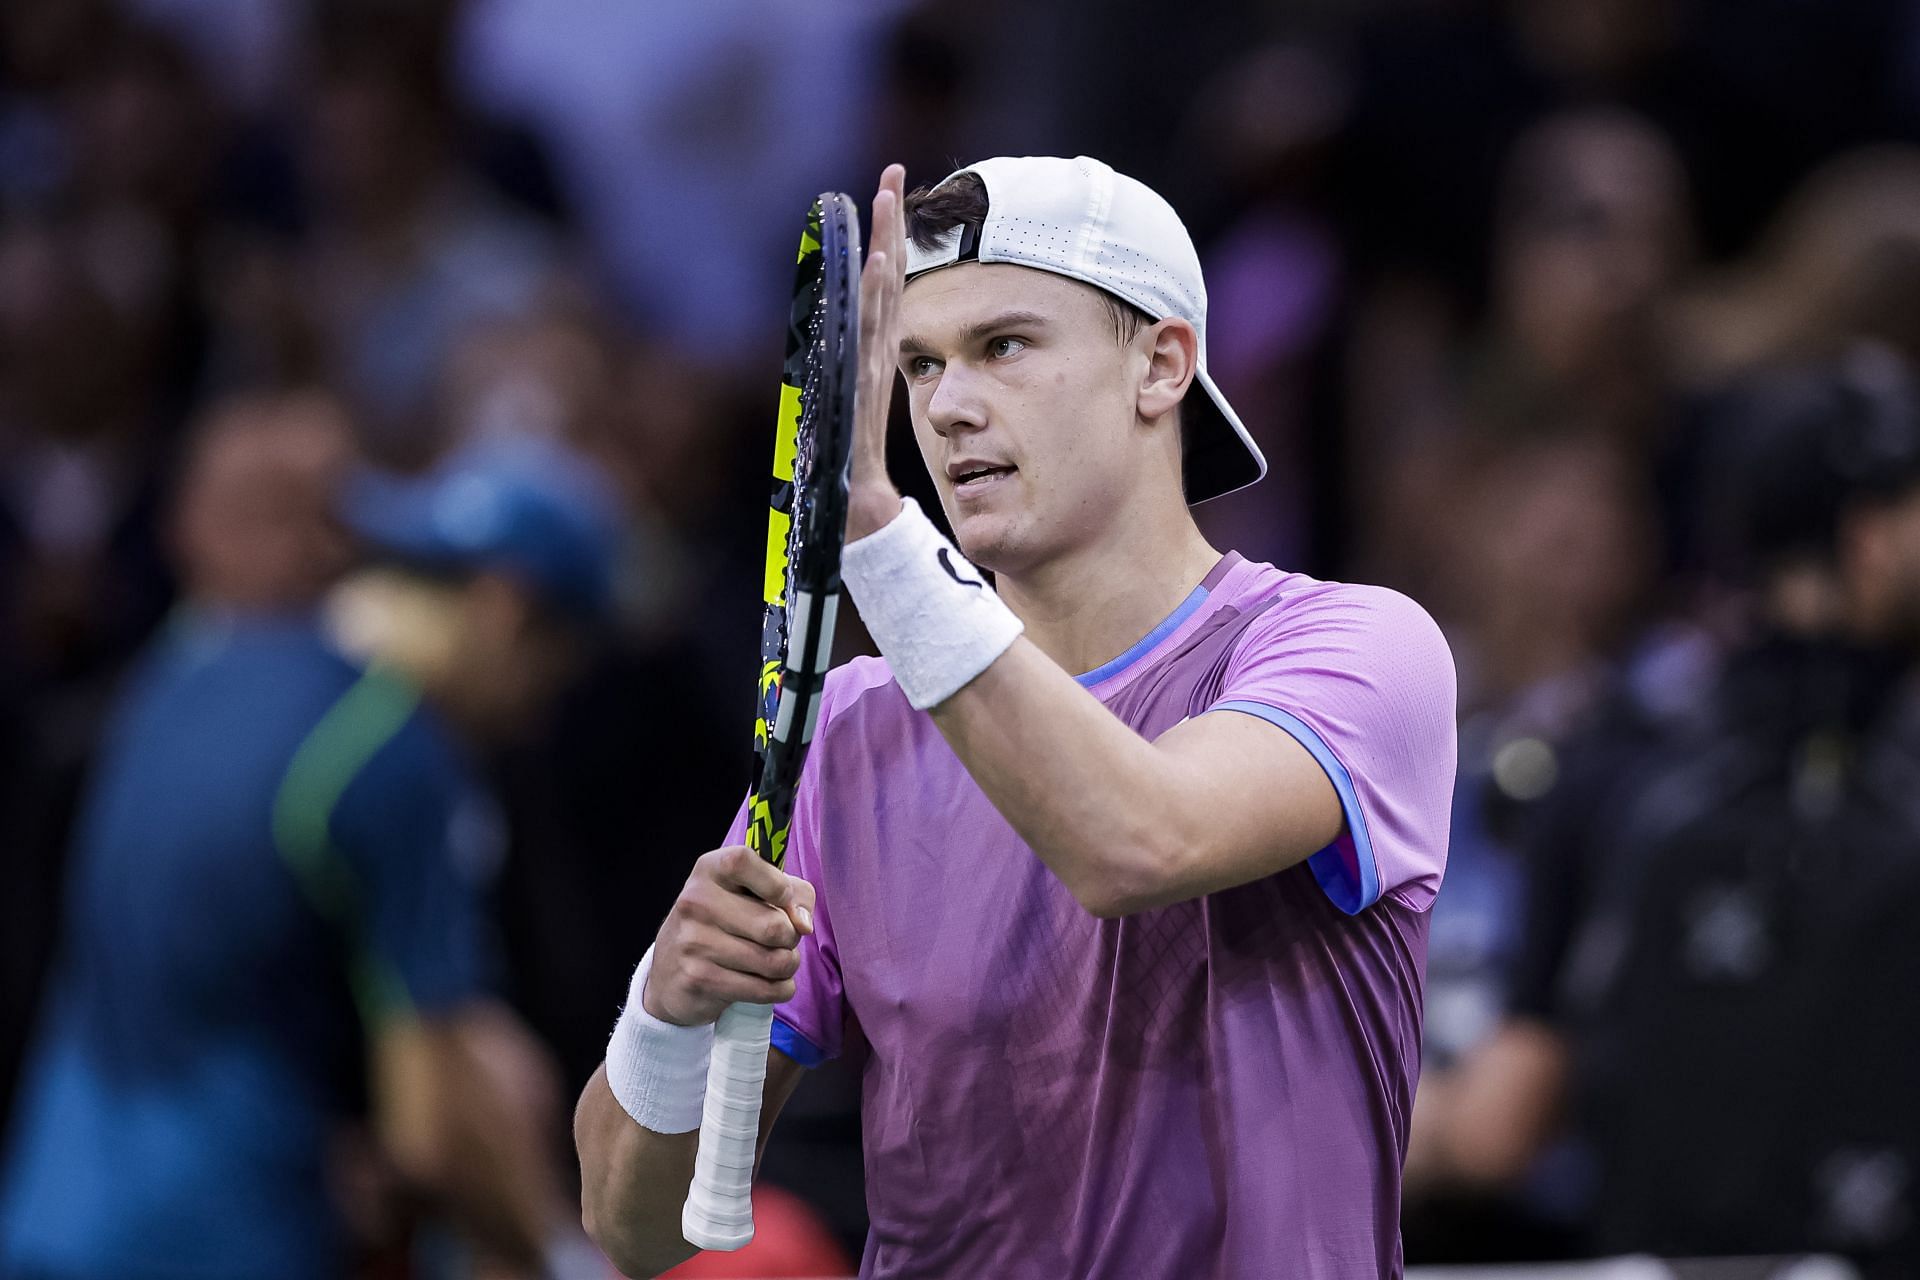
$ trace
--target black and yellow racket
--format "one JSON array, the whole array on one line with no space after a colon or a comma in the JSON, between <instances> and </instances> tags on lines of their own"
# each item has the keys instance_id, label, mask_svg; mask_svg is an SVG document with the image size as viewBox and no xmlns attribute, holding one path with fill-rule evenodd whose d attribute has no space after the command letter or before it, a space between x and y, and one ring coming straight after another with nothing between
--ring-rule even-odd
<instances>
[{"instance_id":1,"label":"black and yellow racket","mask_svg":"<svg viewBox=\"0 0 1920 1280\"><path fill-rule=\"evenodd\" d=\"M847 502L847 473L856 384L861 256L856 205L844 194L827 193L814 203L801 239L777 422L763 592L765 605L754 731L755 771L746 840L749 846L777 867L783 864L797 783L816 724L835 628ZM703 1249L737 1250L753 1238L750 1192L772 1018L770 1006L737 1004L717 1021L695 1171L683 1213L683 1235Z\"/></svg>"}]
</instances>

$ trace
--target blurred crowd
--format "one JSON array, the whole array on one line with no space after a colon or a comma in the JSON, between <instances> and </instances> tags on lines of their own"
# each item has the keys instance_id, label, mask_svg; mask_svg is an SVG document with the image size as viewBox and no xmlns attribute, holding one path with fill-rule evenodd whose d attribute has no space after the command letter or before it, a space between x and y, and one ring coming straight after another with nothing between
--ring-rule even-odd
<instances>
[{"instance_id":1,"label":"blurred crowd","mask_svg":"<svg viewBox=\"0 0 1920 1280\"><path fill-rule=\"evenodd\" d=\"M1920 2L1893 0L1220 0L1184 7L1061 0L569 0L9 0L0 7L0 1139L17 1167L50 1107L66 1002L103 949L137 933L156 973L216 935L244 936L265 900L198 890L227 872L192 866L133 906L112 887L202 847L164 832L234 800L251 760L326 732L335 695L401 737L364 749L367 771L443 779L451 880L382 887L342 817L326 854L458 941L459 956L411 954L417 931L343 910L323 857L289 835L278 851L312 899L282 905L390 963L415 1006L477 1009L448 1043L415 1044L351 961L291 1027L329 1026L320 1170L359 1275L535 1273L570 1196L565 1106L597 1063L630 974L696 855L718 840L746 782L765 467L793 238L815 191L867 192L885 160L930 183L970 157L1094 153L1166 193L1194 230L1208 272L1211 369L1274 464L1265 483L1200 509L1215 544L1312 574L1398 586L1442 621L1461 673L1461 769L1449 870L1431 928L1424 1079L1411 1128L1406 1216L1409 1261L1836 1250L1892 1275L1920 1274L1920 1108L1898 1096L1920 1066L1920 707L1920 398ZM854 1085L829 1069L789 1109L766 1169L857 1256L863 1225ZM396 672L423 703L388 710L319 648ZM893 471L929 507L931 492L903 432ZM311 707L260 693L307 681ZM344 774L326 804L367 804Z\"/></svg>"}]
</instances>

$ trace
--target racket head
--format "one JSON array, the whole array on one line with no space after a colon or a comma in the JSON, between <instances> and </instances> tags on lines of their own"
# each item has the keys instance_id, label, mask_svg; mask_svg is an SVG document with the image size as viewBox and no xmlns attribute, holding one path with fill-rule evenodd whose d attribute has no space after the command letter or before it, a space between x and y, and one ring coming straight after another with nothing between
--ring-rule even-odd
<instances>
[{"instance_id":1,"label":"racket head","mask_svg":"<svg viewBox=\"0 0 1920 1280\"><path fill-rule=\"evenodd\" d=\"M754 792L749 804L748 845L776 866L783 864L795 790L817 720L837 614L857 371L861 253L857 206L842 193L823 193L810 209L797 260L776 433L763 590L764 610L754 738Z\"/></svg>"}]
</instances>

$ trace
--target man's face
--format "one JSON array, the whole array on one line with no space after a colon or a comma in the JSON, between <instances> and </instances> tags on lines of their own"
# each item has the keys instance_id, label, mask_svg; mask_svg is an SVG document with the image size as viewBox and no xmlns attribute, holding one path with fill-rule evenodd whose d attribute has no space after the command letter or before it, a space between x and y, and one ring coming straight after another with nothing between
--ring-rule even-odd
<instances>
[{"instance_id":1,"label":"man's face","mask_svg":"<svg viewBox=\"0 0 1920 1280\"><path fill-rule=\"evenodd\" d=\"M1136 413L1152 329L1124 346L1118 342L1110 313L1093 287L1046 272L1014 265L968 263L933 272L909 284L903 296L901 369L908 388L914 433L962 551L975 562L994 571L1017 574L1095 541L1112 521L1125 518L1127 501L1168 448L1178 450L1172 419L1143 428Z\"/></svg>"},{"instance_id":2,"label":"man's face","mask_svg":"<svg viewBox=\"0 0 1920 1280\"><path fill-rule=\"evenodd\" d=\"M1611 121L1572 122L1554 135L1560 146L1542 179L1548 188L1505 228L1496 250L1496 285L1508 327L1536 360L1554 377L1579 377L1596 361L1608 361L1650 332L1648 316L1670 289L1684 264L1686 200L1670 145L1649 129Z\"/></svg>"},{"instance_id":3,"label":"man's face","mask_svg":"<svg viewBox=\"0 0 1920 1280\"><path fill-rule=\"evenodd\" d=\"M310 607L349 567L353 549L335 514L335 495L355 456L350 425L336 405L318 397L298 396L236 404L218 412L196 444L179 490L171 547L192 594L202 603L236 608L274 610Z\"/></svg>"}]
</instances>

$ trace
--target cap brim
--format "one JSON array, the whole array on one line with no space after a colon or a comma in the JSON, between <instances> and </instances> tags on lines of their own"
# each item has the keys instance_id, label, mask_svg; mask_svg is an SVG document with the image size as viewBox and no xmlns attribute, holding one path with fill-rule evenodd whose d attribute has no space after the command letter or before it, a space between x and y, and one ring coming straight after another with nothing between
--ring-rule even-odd
<instances>
[{"instance_id":1,"label":"cap brim","mask_svg":"<svg viewBox=\"0 0 1920 1280\"><path fill-rule=\"evenodd\" d=\"M1267 471L1267 461L1236 413L1204 368L1196 372L1195 382L1205 393L1204 398L1189 394L1182 404L1185 491L1188 504L1193 505L1248 487L1263 478Z\"/></svg>"}]
</instances>

